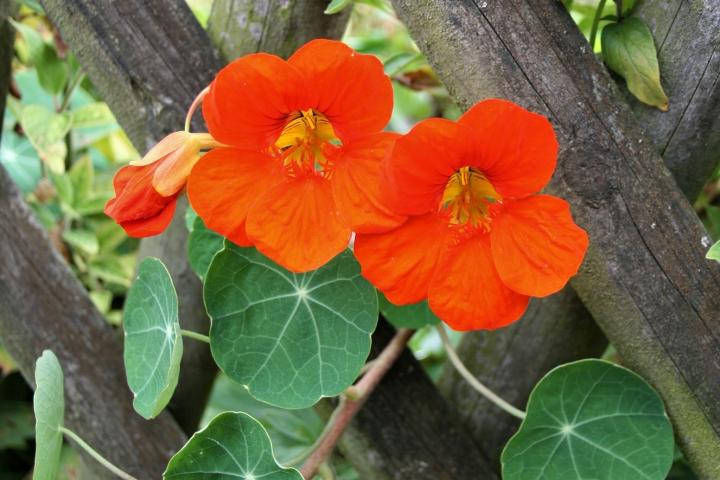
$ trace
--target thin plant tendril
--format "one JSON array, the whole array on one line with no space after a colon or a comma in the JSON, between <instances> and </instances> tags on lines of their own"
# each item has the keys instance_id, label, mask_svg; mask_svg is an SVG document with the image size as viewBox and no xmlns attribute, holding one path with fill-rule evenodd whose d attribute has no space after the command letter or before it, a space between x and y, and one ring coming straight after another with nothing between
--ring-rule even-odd
<instances>
[{"instance_id":1,"label":"thin plant tendril","mask_svg":"<svg viewBox=\"0 0 720 480\"><path fill-rule=\"evenodd\" d=\"M524 419L526 415L525 412L515 407L504 400L483 384L472 374L462 362L458 356L452 345L445 329L441 324L437 326L440 337L449 359L460 375L477 391L497 406L506 412L518 418Z\"/></svg>"},{"instance_id":2,"label":"thin plant tendril","mask_svg":"<svg viewBox=\"0 0 720 480\"><path fill-rule=\"evenodd\" d=\"M139 480L119 468L106 459L95 450L74 432L64 427L58 427L59 431L70 438L80 447L84 450L99 463L118 477L124 480Z\"/></svg>"}]
</instances>

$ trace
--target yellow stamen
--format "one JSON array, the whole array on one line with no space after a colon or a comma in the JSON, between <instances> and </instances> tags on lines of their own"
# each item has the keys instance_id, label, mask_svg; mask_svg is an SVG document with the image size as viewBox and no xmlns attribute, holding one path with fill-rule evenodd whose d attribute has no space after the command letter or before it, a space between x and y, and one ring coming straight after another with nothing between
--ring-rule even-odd
<instances>
[{"instance_id":1,"label":"yellow stamen","mask_svg":"<svg viewBox=\"0 0 720 480\"><path fill-rule=\"evenodd\" d=\"M448 211L452 224L461 225L469 224L473 227L481 226L488 229L490 221L489 209L490 204L503 200L485 176L479 171L467 166L461 168L451 176L446 185L440 202L439 209Z\"/></svg>"},{"instance_id":2,"label":"yellow stamen","mask_svg":"<svg viewBox=\"0 0 720 480\"><path fill-rule=\"evenodd\" d=\"M311 109L295 112L289 116L284 128L275 143L275 147L282 151L285 165L290 166L294 165L311 170L322 171L327 167L327 159L323 150L326 144L334 144L339 141L328 119L322 114Z\"/></svg>"}]
</instances>

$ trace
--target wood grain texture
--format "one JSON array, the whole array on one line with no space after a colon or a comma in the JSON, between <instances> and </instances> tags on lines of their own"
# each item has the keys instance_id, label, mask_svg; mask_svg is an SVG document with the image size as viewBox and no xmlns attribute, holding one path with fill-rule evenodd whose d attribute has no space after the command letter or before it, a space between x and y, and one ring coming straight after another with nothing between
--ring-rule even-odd
<instances>
[{"instance_id":1,"label":"wood grain texture","mask_svg":"<svg viewBox=\"0 0 720 480\"><path fill-rule=\"evenodd\" d=\"M269 52L285 58L289 57L299 46L314 38L340 38L344 32L349 12L337 15L327 15L323 13L328 4L327 0L214 0L208 26L208 32L224 59L231 60L251 52Z\"/></svg>"},{"instance_id":2,"label":"wood grain texture","mask_svg":"<svg viewBox=\"0 0 720 480\"><path fill-rule=\"evenodd\" d=\"M551 118L561 143L560 162L550 190L570 200L577 221L590 232L591 246L581 272L571 283L627 364L653 383L665 400L684 451L702 478L720 477L720 460L713 453L719 448L720 414L720 325L718 318L720 299L711 293L720 285L720 267L703 259L710 240L691 207L677 187L649 139L645 137L614 83L560 3L550 0L470 1L393 0L397 11L456 99L465 107L488 96L508 97Z\"/></svg>"},{"instance_id":3,"label":"wood grain texture","mask_svg":"<svg viewBox=\"0 0 720 480\"><path fill-rule=\"evenodd\" d=\"M716 47L720 30L720 17L707 11L718 1L673 2L639 2L635 13L649 25L660 47L659 59L664 86L671 100L670 110L666 113L645 105L627 96L634 114L663 155L666 164L679 182L679 186L690 200L694 200L717 162L720 151L716 141L720 133L718 119L720 92L717 68L708 63ZM570 287L552 297L534 300L524 319L510 328L492 332L473 332L464 336L459 347L459 354L468 367L483 381L518 406L524 406L535 383L554 366L573 360L600 355L604 345L602 333L594 326L590 315ZM447 367L441 380L441 388L466 419L475 439L494 463L499 466L499 456L504 445L520 423L512 417L500 414L481 396L472 390L453 368ZM665 148L677 131L692 132L692 138L684 138L683 148ZM615 77L625 94L624 80Z\"/></svg>"},{"instance_id":4,"label":"wood grain texture","mask_svg":"<svg viewBox=\"0 0 720 480\"><path fill-rule=\"evenodd\" d=\"M207 36L183 1L175 0L128 1L96 0L43 0L46 11L80 61L82 66L129 136L137 149L142 153L169 132L182 129L186 110L196 95L210 82L221 63ZM188 232L184 224L184 207L177 210L173 225L162 235L142 241L139 258L150 255L160 258L169 268L181 301L179 314L182 328L206 333L209 329L209 320L205 314L201 296L202 286L188 265L186 252ZM170 405L171 410L187 434L193 433L203 412L216 369L207 346L197 342L186 342L179 383ZM199 114L192 126L198 130L204 128Z\"/></svg>"},{"instance_id":5,"label":"wood grain texture","mask_svg":"<svg viewBox=\"0 0 720 480\"><path fill-rule=\"evenodd\" d=\"M339 446L342 454L354 465L362 479L383 480L499 480L499 476L490 465L468 433L457 414L443 398L412 353L407 348L358 414L342 438ZM394 334L394 329L382 317L373 338L371 357L378 355ZM318 410L328 418L332 410L330 401L325 399Z\"/></svg>"},{"instance_id":6,"label":"wood grain texture","mask_svg":"<svg viewBox=\"0 0 720 480\"><path fill-rule=\"evenodd\" d=\"M116 333L96 309L82 286L51 244L47 236L4 169L0 167L0 305L0 336L4 346L17 363L25 378L32 384L35 362L44 349L52 349L61 362L65 376L66 423L104 456L123 469L139 478L159 478L169 458L187 439L169 414L161 414L156 420L147 421L135 413L132 407L132 394L126 385L121 346ZM95 462L86 462L98 478L108 478L107 472Z\"/></svg>"}]
</instances>

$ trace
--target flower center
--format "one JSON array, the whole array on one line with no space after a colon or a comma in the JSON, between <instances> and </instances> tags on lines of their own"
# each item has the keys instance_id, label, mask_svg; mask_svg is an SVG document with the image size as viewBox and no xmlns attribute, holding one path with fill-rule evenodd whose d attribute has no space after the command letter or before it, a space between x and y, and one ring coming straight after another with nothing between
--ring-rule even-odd
<instances>
[{"instance_id":1,"label":"flower center","mask_svg":"<svg viewBox=\"0 0 720 480\"><path fill-rule=\"evenodd\" d=\"M451 225L469 225L473 227L481 227L489 231L490 217L490 204L501 201L502 197L497 192L487 178L479 171L466 166L453 173L446 184L439 207L440 211L445 211L449 214Z\"/></svg>"},{"instance_id":2,"label":"flower center","mask_svg":"<svg viewBox=\"0 0 720 480\"><path fill-rule=\"evenodd\" d=\"M280 135L274 145L279 149L282 155L284 165L292 171L299 169L308 172L322 172L328 169L329 165L327 155L329 149L338 146L340 141L337 137L329 120L322 114L312 109L291 113Z\"/></svg>"}]
</instances>

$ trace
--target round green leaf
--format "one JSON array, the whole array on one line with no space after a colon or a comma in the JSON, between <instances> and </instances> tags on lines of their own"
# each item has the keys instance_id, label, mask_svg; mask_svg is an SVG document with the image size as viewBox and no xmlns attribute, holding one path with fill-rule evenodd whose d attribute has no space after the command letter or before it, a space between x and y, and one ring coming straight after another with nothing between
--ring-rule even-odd
<instances>
[{"instance_id":1,"label":"round green leaf","mask_svg":"<svg viewBox=\"0 0 720 480\"><path fill-rule=\"evenodd\" d=\"M206 277L204 292L206 308L212 320L210 339L212 353L218 365L232 380L247 386L251 395L264 402L284 408L302 408L312 405L323 396L335 396L352 384L367 359L378 314L377 296L374 289L360 274L360 268L348 249L318 270L303 274L293 274L276 265L252 248L241 248L227 241L223 250L215 256Z\"/></svg>"},{"instance_id":2,"label":"round green leaf","mask_svg":"<svg viewBox=\"0 0 720 480\"><path fill-rule=\"evenodd\" d=\"M65 158L67 154L67 146L65 142L65 136L70 128L70 118L67 114L54 112L42 106L32 104L23 108L20 120L21 125L27 137L35 148L42 161L46 163L53 173L60 174L65 171Z\"/></svg>"},{"instance_id":3,"label":"round green leaf","mask_svg":"<svg viewBox=\"0 0 720 480\"><path fill-rule=\"evenodd\" d=\"M225 412L214 418L206 428L194 434L185 446L171 459L163 476L165 480L180 478L184 480L224 479L303 480L298 470L280 467L274 457L270 438L261 424L249 415L238 412Z\"/></svg>"},{"instance_id":4,"label":"round green leaf","mask_svg":"<svg viewBox=\"0 0 720 480\"><path fill-rule=\"evenodd\" d=\"M646 104L656 107L663 111L667 111L669 102L660 82L660 75L655 44L651 33L647 25L638 17L629 17L618 23L612 23L603 28L601 39L603 59L609 68L626 80L628 88L633 95Z\"/></svg>"},{"instance_id":5,"label":"round green leaf","mask_svg":"<svg viewBox=\"0 0 720 480\"><path fill-rule=\"evenodd\" d=\"M628 370L608 362L593 359L579 361L558 367L546 375L536 386L530 396L526 417L519 430L506 445L502 455L503 480L561 479L566 480L664 480L672 464L674 443L672 428L660 397L643 379Z\"/></svg>"},{"instance_id":6,"label":"round green leaf","mask_svg":"<svg viewBox=\"0 0 720 480\"><path fill-rule=\"evenodd\" d=\"M178 318L178 299L169 273L163 263L155 258L146 258L140 265L137 279L129 290L125 306L124 323L125 336L124 353L124 361L128 383L134 394L133 406L138 413L148 419L156 417L167 404L171 397L177 384L183 347Z\"/></svg>"},{"instance_id":7,"label":"round green leaf","mask_svg":"<svg viewBox=\"0 0 720 480\"><path fill-rule=\"evenodd\" d=\"M193 221L188 243L188 256L190 265L194 272L202 279L203 279L215 254L223 248L224 237L206 227L202 219L197 215Z\"/></svg>"},{"instance_id":8,"label":"round green leaf","mask_svg":"<svg viewBox=\"0 0 720 480\"><path fill-rule=\"evenodd\" d=\"M64 397L63 374L58 359L52 351L46 349L36 363L35 377L36 389L33 402L36 421L36 447L33 480L55 480L57 476L63 440L63 436L60 430L64 422Z\"/></svg>"},{"instance_id":9,"label":"round green leaf","mask_svg":"<svg viewBox=\"0 0 720 480\"><path fill-rule=\"evenodd\" d=\"M399 306L392 304L382 293L378 293L380 313L393 325L397 328L405 328L418 329L428 325L432 325L436 324L441 320L430 310L426 300L415 304Z\"/></svg>"}]
</instances>

